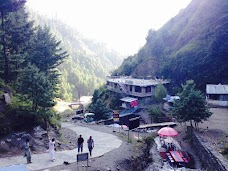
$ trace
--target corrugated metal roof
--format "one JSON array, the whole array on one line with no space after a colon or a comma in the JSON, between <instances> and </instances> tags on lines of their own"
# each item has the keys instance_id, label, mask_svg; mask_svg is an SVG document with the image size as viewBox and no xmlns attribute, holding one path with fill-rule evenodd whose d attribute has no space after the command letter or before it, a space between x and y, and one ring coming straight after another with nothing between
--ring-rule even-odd
<instances>
[{"instance_id":1,"label":"corrugated metal roof","mask_svg":"<svg viewBox=\"0 0 228 171\"><path fill-rule=\"evenodd\" d=\"M209 94L228 94L228 85L223 85L219 84L217 85L211 84L207 84L206 87L206 93Z\"/></svg>"}]
</instances>

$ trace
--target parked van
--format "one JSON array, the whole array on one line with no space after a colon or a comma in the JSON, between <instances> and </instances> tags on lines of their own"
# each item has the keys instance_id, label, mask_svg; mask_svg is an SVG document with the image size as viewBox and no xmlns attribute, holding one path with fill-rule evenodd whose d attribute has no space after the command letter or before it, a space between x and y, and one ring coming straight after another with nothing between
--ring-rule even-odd
<instances>
[{"instance_id":1,"label":"parked van","mask_svg":"<svg viewBox=\"0 0 228 171\"><path fill-rule=\"evenodd\" d=\"M89 122L93 122L94 120L94 118L95 114L93 113L85 113L84 116L84 121L88 123Z\"/></svg>"}]
</instances>

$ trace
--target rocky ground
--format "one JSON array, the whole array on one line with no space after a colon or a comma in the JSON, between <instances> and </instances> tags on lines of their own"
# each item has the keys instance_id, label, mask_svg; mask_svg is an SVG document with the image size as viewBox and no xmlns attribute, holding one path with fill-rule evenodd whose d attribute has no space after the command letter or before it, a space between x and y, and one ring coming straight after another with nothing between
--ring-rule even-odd
<instances>
[{"instance_id":1,"label":"rocky ground","mask_svg":"<svg viewBox=\"0 0 228 171\"><path fill-rule=\"evenodd\" d=\"M31 149L33 154L40 153L44 153L48 150L48 146L49 138L53 138L52 137L56 139L56 150L63 150L76 148L77 140L77 135L72 131L68 129L64 128L62 128L58 131L52 128L49 132L45 131L40 127L34 127L36 128L30 130L26 130L22 132L19 132L13 133L7 136L2 138L0 141L0 158L9 157L11 156L22 155L22 148L26 138L29 138L30 140Z\"/></svg>"}]
</instances>

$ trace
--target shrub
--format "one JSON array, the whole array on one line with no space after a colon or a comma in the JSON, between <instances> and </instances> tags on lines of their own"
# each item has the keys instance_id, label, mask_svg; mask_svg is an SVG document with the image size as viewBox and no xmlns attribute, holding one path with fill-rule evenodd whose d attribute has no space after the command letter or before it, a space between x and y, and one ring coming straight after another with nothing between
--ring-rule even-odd
<instances>
[{"instance_id":1,"label":"shrub","mask_svg":"<svg viewBox=\"0 0 228 171\"><path fill-rule=\"evenodd\" d=\"M226 156L227 159L228 157L228 143L225 143L224 148L223 148L221 153L225 156Z\"/></svg>"}]
</instances>

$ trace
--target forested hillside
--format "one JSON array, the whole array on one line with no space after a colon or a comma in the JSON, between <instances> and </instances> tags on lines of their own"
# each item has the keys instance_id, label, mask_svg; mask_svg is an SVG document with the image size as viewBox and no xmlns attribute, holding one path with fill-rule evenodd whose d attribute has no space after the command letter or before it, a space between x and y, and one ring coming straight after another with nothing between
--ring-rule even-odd
<instances>
[{"instance_id":1,"label":"forested hillside","mask_svg":"<svg viewBox=\"0 0 228 171\"><path fill-rule=\"evenodd\" d=\"M69 27L59 20L51 20L37 15L25 8L26 0L5 0L0 2L0 95L0 136L8 133L13 130L29 128L37 124L47 128L49 125L58 126L59 115L53 109L56 98L61 98L65 100L71 100L79 95L85 95L92 94L93 90L104 83L106 77L112 69L116 68L121 63L121 59L115 51L107 49L105 45L85 38L76 31Z\"/></svg>"},{"instance_id":2,"label":"forested hillside","mask_svg":"<svg viewBox=\"0 0 228 171\"><path fill-rule=\"evenodd\" d=\"M42 16L30 11L31 19L35 21L36 25L50 28L50 32L58 38L61 42L64 49L67 49L69 56L65 62L58 67L58 68L61 73L60 80L61 87L60 98L67 100L78 98L78 95L92 95L94 89L99 87L105 83L105 79L107 75L110 75L110 72L118 67L123 62L123 57L115 51L107 48L106 44L89 39L80 34L77 30L72 28L68 26L58 19L50 19L46 17Z\"/></svg>"},{"instance_id":3,"label":"forested hillside","mask_svg":"<svg viewBox=\"0 0 228 171\"><path fill-rule=\"evenodd\" d=\"M163 27L156 31L154 30L149 30L146 43L136 55L128 57L118 69L114 73L114 75L131 75L135 77L159 77L170 78L174 86L179 86L187 80L192 79L194 80L198 88L205 91L205 84L210 83L218 84L219 83L228 83L228 0L193 0L186 9L181 10L179 14L166 23Z\"/></svg>"},{"instance_id":4,"label":"forested hillside","mask_svg":"<svg viewBox=\"0 0 228 171\"><path fill-rule=\"evenodd\" d=\"M0 46L0 131L0 136L16 129L23 129L38 124L57 124L56 120L57 116L52 108L55 104L54 99L59 97L59 77L60 73L57 68L63 61L67 59L68 55L66 50L62 48L61 42L51 34L48 28L34 27L34 22L28 19L28 14L25 9L26 0L5 0L0 2L0 33L1 37Z\"/></svg>"}]
</instances>

